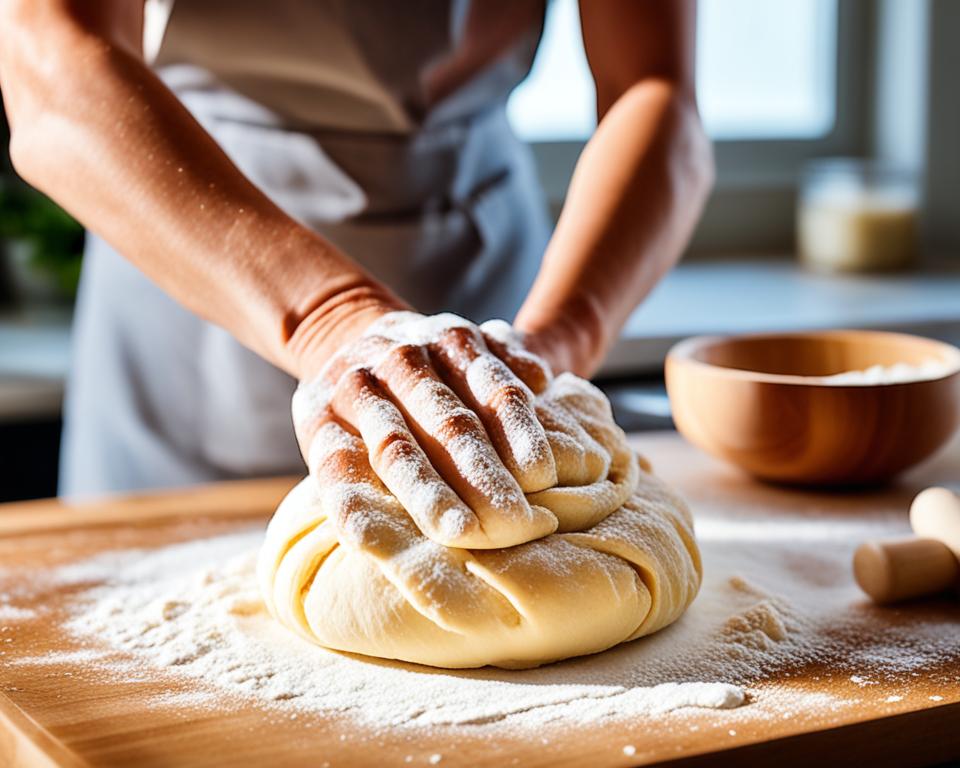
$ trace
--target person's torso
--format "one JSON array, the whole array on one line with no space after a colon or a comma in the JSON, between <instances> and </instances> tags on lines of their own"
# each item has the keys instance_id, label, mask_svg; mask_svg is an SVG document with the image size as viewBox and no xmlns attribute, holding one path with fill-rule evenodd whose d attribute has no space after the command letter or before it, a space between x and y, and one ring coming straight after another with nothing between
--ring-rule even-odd
<instances>
[{"instance_id":1,"label":"person's torso","mask_svg":"<svg viewBox=\"0 0 960 768\"><path fill-rule=\"evenodd\" d=\"M544 0L166 0L148 0L145 39L146 58L242 172L286 212L323 235L423 312L453 311L478 320L513 316L531 284L551 227L530 152L509 130L504 107L509 92L528 72L542 26ZM78 320L78 346L72 378L66 492L170 484L264 472L297 471L299 460L287 414L293 382L219 329L187 313L97 238L90 238Z\"/></svg>"},{"instance_id":2,"label":"person's torso","mask_svg":"<svg viewBox=\"0 0 960 768\"><path fill-rule=\"evenodd\" d=\"M290 215L319 232L424 312L453 307L485 317L515 313L543 251L550 224L529 150L512 134L504 112L508 95L529 71L542 29L545 0L274 0L148 0L144 45L147 59L245 174Z\"/></svg>"},{"instance_id":3,"label":"person's torso","mask_svg":"<svg viewBox=\"0 0 960 768\"><path fill-rule=\"evenodd\" d=\"M464 119L502 101L529 70L542 29L545 0L270 0L148 0L144 39L146 58L158 68L187 63L201 69L217 82L260 107L260 120L269 116L287 126L309 130L319 128L378 133L407 133L451 120Z\"/></svg>"}]
</instances>

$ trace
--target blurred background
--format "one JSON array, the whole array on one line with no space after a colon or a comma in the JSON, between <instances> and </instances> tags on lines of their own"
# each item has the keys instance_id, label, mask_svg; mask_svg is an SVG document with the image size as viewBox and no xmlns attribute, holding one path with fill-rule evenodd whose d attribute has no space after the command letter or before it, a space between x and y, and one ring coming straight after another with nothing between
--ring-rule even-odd
<instances>
[{"instance_id":1,"label":"blurred background","mask_svg":"<svg viewBox=\"0 0 960 768\"><path fill-rule=\"evenodd\" d=\"M700 0L697 34L699 104L715 146L718 175L715 189L684 261L636 312L599 377L625 427L635 429L671 426L662 384L662 358L671 344L690 334L825 327L870 327L909 331L960 342L960 151L960 94L954 80L960 68L960 2L936 0ZM6 155L7 127L0 114L0 408L0 501L55 494L62 393L70 356L70 324L83 243L83 229L55 205L17 180ZM576 0L550 0L542 44L530 76L511 96L507 111L516 131L532 144L553 210L559 212L573 165L594 124L593 89L581 46Z\"/></svg>"}]
</instances>

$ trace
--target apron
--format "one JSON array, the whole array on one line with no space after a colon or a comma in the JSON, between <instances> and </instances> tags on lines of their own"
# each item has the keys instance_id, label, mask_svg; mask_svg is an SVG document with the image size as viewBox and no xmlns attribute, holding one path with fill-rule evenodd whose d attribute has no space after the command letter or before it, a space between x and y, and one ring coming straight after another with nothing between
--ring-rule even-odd
<instances>
[{"instance_id":1,"label":"apron","mask_svg":"<svg viewBox=\"0 0 960 768\"><path fill-rule=\"evenodd\" d=\"M292 217L322 234L423 313L451 311L476 320L514 316L531 285L550 232L550 220L529 149L512 134L505 116L506 97L529 70L542 27L543 0L421 0L399 3L394 0L271 0L154 0L147 3L144 48L148 61L245 174ZM74 355L65 400L60 495L76 496L304 471L289 412L296 381L239 344L225 331L198 318L163 293L111 247L91 234L88 240L74 324Z\"/></svg>"}]
</instances>

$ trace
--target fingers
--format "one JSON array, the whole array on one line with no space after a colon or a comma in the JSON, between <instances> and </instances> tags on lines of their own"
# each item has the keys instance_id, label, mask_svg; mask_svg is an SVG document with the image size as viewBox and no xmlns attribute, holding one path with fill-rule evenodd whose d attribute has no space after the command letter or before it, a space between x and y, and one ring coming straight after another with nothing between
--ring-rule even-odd
<instances>
[{"instance_id":1,"label":"fingers","mask_svg":"<svg viewBox=\"0 0 960 768\"><path fill-rule=\"evenodd\" d=\"M522 339L519 333L503 320L490 320L479 326L488 349L508 366L529 388L536 395L542 394L553 375L546 361L523 348Z\"/></svg>"},{"instance_id":2,"label":"fingers","mask_svg":"<svg viewBox=\"0 0 960 768\"><path fill-rule=\"evenodd\" d=\"M312 469L316 482L318 503L310 505L317 515L325 513L335 522L338 543L376 560L382 572L425 617L451 632L477 631L477 621L492 626L516 624L519 619L510 602L469 571L474 563L471 553L463 549L439 545L422 537L400 502L379 479L369 461L365 441L349 431L334 418L324 423L322 439L317 441ZM337 544L321 547L307 538L327 533L320 526L296 542L283 554L274 584L296 584L296 589L274 589L279 601L275 612L286 619L291 626L301 626L308 637L324 635L324 627L310 626L304 613L302 595L309 594L315 582L323 589L324 580L316 578L325 558ZM288 518L295 510L286 505L282 517Z\"/></svg>"},{"instance_id":3,"label":"fingers","mask_svg":"<svg viewBox=\"0 0 960 768\"><path fill-rule=\"evenodd\" d=\"M357 431L367 449L369 466L427 537L451 547L486 548L510 546L549 534L557 527L556 517L548 510L528 502L524 494L549 488L557 482L556 466L549 442L533 408L533 396L525 381L511 370L510 361L538 391L544 389L550 372L491 323L491 341L504 359L491 352L476 327L461 318L394 313L375 323L366 336L333 357L314 381L298 388L294 406L295 423L301 446L311 453L331 409L350 432ZM434 361L440 365L448 386L431 366ZM433 362L427 352L427 344L437 355ZM307 461L314 468L315 457Z\"/></svg>"},{"instance_id":4,"label":"fingers","mask_svg":"<svg viewBox=\"0 0 960 768\"><path fill-rule=\"evenodd\" d=\"M370 371L366 369L355 369L343 376L334 393L333 406L340 415L358 429L372 469L414 520L425 536L447 546L468 547L485 538L477 517L439 475L409 429L401 413L385 393Z\"/></svg>"},{"instance_id":5,"label":"fingers","mask_svg":"<svg viewBox=\"0 0 960 768\"><path fill-rule=\"evenodd\" d=\"M512 546L547 534L556 529L556 518L546 510L531 507L527 502L522 489L497 453L476 413L464 404L433 370L423 346L401 343L377 364L374 372L399 410L414 436L435 468L478 518L484 537L468 545L477 548Z\"/></svg>"},{"instance_id":6,"label":"fingers","mask_svg":"<svg viewBox=\"0 0 960 768\"><path fill-rule=\"evenodd\" d=\"M310 380L301 382L294 394L292 404L292 415L298 443L305 460L309 463L308 454L318 429L330 415L327 411L337 384L347 371L356 367L373 363L384 355L392 345L389 339L379 336L365 336L336 354L326 364L317 376Z\"/></svg>"},{"instance_id":7,"label":"fingers","mask_svg":"<svg viewBox=\"0 0 960 768\"><path fill-rule=\"evenodd\" d=\"M609 469L610 460L609 455L583 428L565 409L551 402L542 402L537 404L536 412L546 432L556 466L558 480L556 485L567 486L581 486L594 482L597 478L606 476Z\"/></svg>"},{"instance_id":8,"label":"fingers","mask_svg":"<svg viewBox=\"0 0 960 768\"><path fill-rule=\"evenodd\" d=\"M336 527L338 539L341 543L358 550L392 551L403 547L406 534L402 526L389 511L399 506L371 467L363 440L348 430L336 418L331 418L324 425L311 453L310 469L317 485L322 506Z\"/></svg>"},{"instance_id":9,"label":"fingers","mask_svg":"<svg viewBox=\"0 0 960 768\"><path fill-rule=\"evenodd\" d=\"M478 414L503 462L526 493L542 490L557 483L556 469L546 436L534 410L532 392L503 361L489 352L480 335L468 328L449 328L430 346L435 360L453 389L468 406Z\"/></svg>"},{"instance_id":10,"label":"fingers","mask_svg":"<svg viewBox=\"0 0 960 768\"><path fill-rule=\"evenodd\" d=\"M547 396L538 406L538 413L545 426L557 463L560 482L557 486L527 496L531 504L546 506L558 517L560 531L579 530L594 524L625 502L637 482L640 467L622 431L613 422L608 403L599 390L585 381L567 374L562 374L551 381Z\"/></svg>"}]
</instances>

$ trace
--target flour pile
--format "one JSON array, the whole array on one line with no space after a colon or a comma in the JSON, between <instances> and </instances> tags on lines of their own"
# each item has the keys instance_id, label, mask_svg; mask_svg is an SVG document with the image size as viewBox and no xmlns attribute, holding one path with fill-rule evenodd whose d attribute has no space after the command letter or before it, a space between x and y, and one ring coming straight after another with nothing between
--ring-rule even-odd
<instances>
[{"instance_id":1,"label":"flour pile","mask_svg":"<svg viewBox=\"0 0 960 768\"><path fill-rule=\"evenodd\" d=\"M7 621L19 621L31 619L35 617L35 611L32 609L12 604L12 596L6 593L0 593L0 623Z\"/></svg>"}]
</instances>

